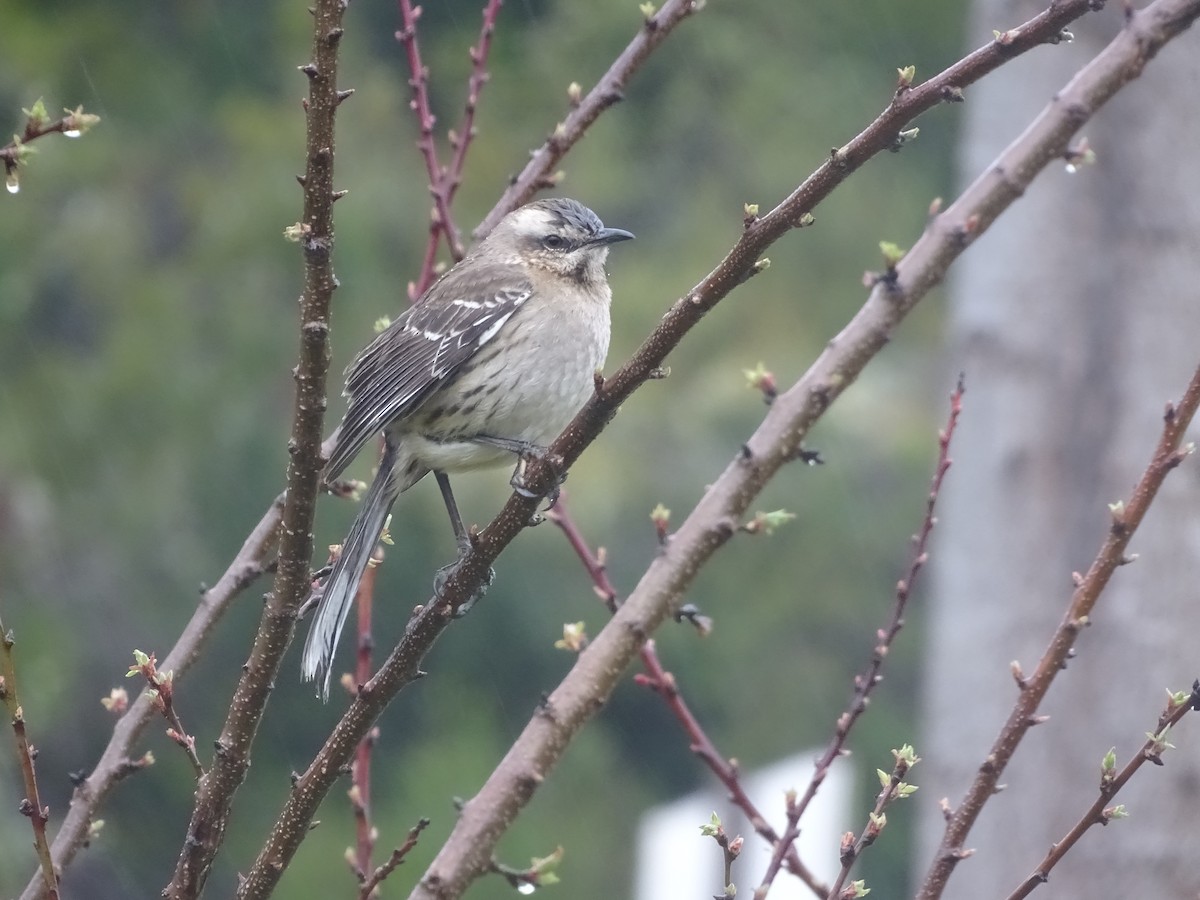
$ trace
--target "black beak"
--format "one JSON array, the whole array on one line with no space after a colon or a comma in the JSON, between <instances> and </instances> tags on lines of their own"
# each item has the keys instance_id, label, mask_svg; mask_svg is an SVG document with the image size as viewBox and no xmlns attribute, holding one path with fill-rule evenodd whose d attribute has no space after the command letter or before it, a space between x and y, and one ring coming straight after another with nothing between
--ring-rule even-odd
<instances>
[{"instance_id":1,"label":"black beak","mask_svg":"<svg viewBox=\"0 0 1200 900\"><path fill-rule=\"evenodd\" d=\"M610 244L622 241L634 239L635 236L630 232L619 228L606 228L602 228L589 242L592 244Z\"/></svg>"}]
</instances>

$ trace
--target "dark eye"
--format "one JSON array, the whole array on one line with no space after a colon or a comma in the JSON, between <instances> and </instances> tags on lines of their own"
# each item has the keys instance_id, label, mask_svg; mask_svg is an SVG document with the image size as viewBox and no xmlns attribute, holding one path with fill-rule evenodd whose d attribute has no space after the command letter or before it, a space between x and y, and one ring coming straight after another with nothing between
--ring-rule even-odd
<instances>
[{"instance_id":1,"label":"dark eye","mask_svg":"<svg viewBox=\"0 0 1200 900\"><path fill-rule=\"evenodd\" d=\"M563 236L556 234L548 234L542 240L542 246L549 250L558 251L566 249L569 242Z\"/></svg>"}]
</instances>

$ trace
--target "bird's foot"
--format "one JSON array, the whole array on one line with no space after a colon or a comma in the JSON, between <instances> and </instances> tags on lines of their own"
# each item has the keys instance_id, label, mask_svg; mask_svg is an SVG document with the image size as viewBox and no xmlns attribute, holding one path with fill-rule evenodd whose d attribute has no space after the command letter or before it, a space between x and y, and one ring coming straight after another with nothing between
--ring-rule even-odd
<instances>
[{"instance_id":1,"label":"bird's foot","mask_svg":"<svg viewBox=\"0 0 1200 900\"><path fill-rule=\"evenodd\" d=\"M435 574L433 589L436 597L443 601L445 587L450 578L460 570L467 553L471 548L470 538L466 538L459 543L459 553L455 561L437 570ZM460 618L466 615L478 600L481 599L495 579L495 571L493 567L488 567L484 580L475 591L463 602L456 607L453 612L454 618Z\"/></svg>"},{"instance_id":2,"label":"bird's foot","mask_svg":"<svg viewBox=\"0 0 1200 900\"><path fill-rule=\"evenodd\" d=\"M561 485L565 482L567 475L563 468L565 462L560 455L550 453L548 448L526 441L500 438L484 435L477 438L481 442L507 450L518 456L518 463L510 480L510 486L521 496L531 499L547 499L547 510L554 508L559 498ZM550 467L554 474L556 480L547 492L533 491L528 487L525 474L528 463L534 460L539 461ZM543 518L535 514L530 521L531 525L539 524Z\"/></svg>"},{"instance_id":3,"label":"bird's foot","mask_svg":"<svg viewBox=\"0 0 1200 900\"><path fill-rule=\"evenodd\" d=\"M567 473L562 470L563 460L559 455L549 453L543 448L538 448L538 452L522 455L510 481L510 486L521 496L531 499L543 499L547 500L546 511L554 508L558 501L561 493L561 486L567 478ZM550 466L556 478L547 492L541 493L528 489L525 476L525 472L528 462L532 459L539 460ZM531 518L529 525L541 524L542 517L535 513Z\"/></svg>"}]
</instances>

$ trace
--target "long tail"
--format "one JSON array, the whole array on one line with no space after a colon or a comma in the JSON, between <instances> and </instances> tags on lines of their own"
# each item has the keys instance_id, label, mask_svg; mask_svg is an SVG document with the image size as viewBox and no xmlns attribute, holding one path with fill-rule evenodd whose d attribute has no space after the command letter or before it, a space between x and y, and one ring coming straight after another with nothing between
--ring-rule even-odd
<instances>
[{"instance_id":1,"label":"long tail","mask_svg":"<svg viewBox=\"0 0 1200 900\"><path fill-rule=\"evenodd\" d=\"M324 701L328 700L333 659L338 641L362 577L381 534L388 514L396 498L406 485L399 484L394 470L398 455L397 448L388 441L376 475L346 538L341 553L325 583L322 597L313 616L303 652L302 671L305 680L311 681L323 678L319 695Z\"/></svg>"}]
</instances>

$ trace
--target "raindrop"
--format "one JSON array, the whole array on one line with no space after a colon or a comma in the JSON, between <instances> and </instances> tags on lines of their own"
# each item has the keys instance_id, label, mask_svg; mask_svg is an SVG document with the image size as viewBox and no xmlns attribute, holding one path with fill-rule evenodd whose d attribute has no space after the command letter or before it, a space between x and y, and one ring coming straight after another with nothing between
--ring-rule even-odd
<instances>
[{"instance_id":1,"label":"raindrop","mask_svg":"<svg viewBox=\"0 0 1200 900\"><path fill-rule=\"evenodd\" d=\"M11 194L18 194L20 187L18 179L14 176L11 176L6 179L6 185L7 191Z\"/></svg>"},{"instance_id":2,"label":"raindrop","mask_svg":"<svg viewBox=\"0 0 1200 900\"><path fill-rule=\"evenodd\" d=\"M76 138L81 137L82 131L78 129L69 129L62 132L65 137L70 138Z\"/></svg>"},{"instance_id":3,"label":"raindrop","mask_svg":"<svg viewBox=\"0 0 1200 900\"><path fill-rule=\"evenodd\" d=\"M529 882L522 882L517 888L517 892L526 896L534 894L536 890L536 886Z\"/></svg>"}]
</instances>

